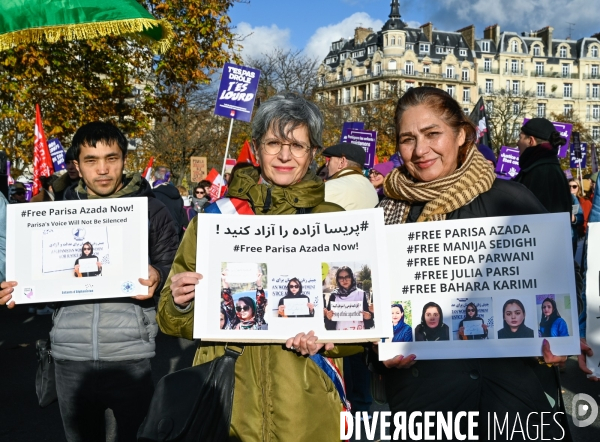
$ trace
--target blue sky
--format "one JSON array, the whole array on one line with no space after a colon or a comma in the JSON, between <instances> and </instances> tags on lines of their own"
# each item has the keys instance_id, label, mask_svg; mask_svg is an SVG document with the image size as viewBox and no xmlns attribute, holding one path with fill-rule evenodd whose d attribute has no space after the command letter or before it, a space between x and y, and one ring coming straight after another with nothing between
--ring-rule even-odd
<instances>
[{"instance_id":1,"label":"blue sky","mask_svg":"<svg viewBox=\"0 0 600 442\"><path fill-rule=\"evenodd\" d=\"M241 36L252 34L242 42L242 55L255 57L275 47L302 49L310 56L322 58L326 55L329 44L340 37L352 36L354 28L360 25L378 30L387 19L390 11L390 0L250 0L249 4L237 4L229 11L232 22ZM555 28L554 38L565 38L569 32L569 23L574 23L571 33L572 38L576 39L600 32L600 0L400 0L400 10L403 20L411 25L418 25L431 21L438 29L454 31L471 24L476 26L477 37L481 39L485 27L497 22L505 30L520 32L539 29L549 25Z\"/></svg>"}]
</instances>

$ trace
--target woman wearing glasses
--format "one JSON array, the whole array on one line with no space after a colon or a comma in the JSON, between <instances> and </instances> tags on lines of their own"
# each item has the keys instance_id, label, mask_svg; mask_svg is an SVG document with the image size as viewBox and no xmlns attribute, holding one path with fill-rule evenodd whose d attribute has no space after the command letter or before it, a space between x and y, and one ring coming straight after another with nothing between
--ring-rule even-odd
<instances>
[{"instance_id":1,"label":"woman wearing glasses","mask_svg":"<svg viewBox=\"0 0 600 442\"><path fill-rule=\"evenodd\" d=\"M387 175L394 169L394 163L390 161L389 162L381 163L373 166L373 167L369 172L369 180L376 190L380 201L384 198L383 187L384 180Z\"/></svg>"},{"instance_id":2,"label":"woman wearing glasses","mask_svg":"<svg viewBox=\"0 0 600 442\"><path fill-rule=\"evenodd\" d=\"M241 297L237 302L235 308L239 322L235 327L236 330L259 330L264 328L255 320L256 312L256 305L253 299L249 297Z\"/></svg>"},{"instance_id":3,"label":"woman wearing glasses","mask_svg":"<svg viewBox=\"0 0 600 442\"><path fill-rule=\"evenodd\" d=\"M583 236L583 229L585 217L584 212L579 197L581 193L579 184L576 180L572 179L569 182L569 187L571 195L572 203L571 225L572 233L572 238L573 252L575 255L577 248L577 243L580 237Z\"/></svg>"},{"instance_id":4,"label":"woman wearing glasses","mask_svg":"<svg viewBox=\"0 0 600 442\"><path fill-rule=\"evenodd\" d=\"M321 343L312 331L289 339L285 345L278 344L248 345L235 364L236 379L229 438L241 441L274 440L298 440L298 432L301 427L303 440L339 440L339 419L344 393L323 368L333 357L336 365L342 364L340 357L363 351L361 346L337 346ZM322 144L323 116L316 105L295 94L276 95L263 102L257 110L252 122L252 150L261 166L241 169L232 177L227 196L240 213L260 215L291 215L340 211L342 207L324 201L325 191L324 183L308 168ZM170 335L193 339L195 286L203 276L196 272L197 216L190 223L176 256L169 277L161 294L157 318L162 331ZM225 344L201 340L193 364L207 363L224 354ZM231 345L239 334L232 334ZM284 383L286 388L274 388ZM212 205L205 210L210 214Z\"/></svg>"},{"instance_id":5,"label":"woman wearing glasses","mask_svg":"<svg viewBox=\"0 0 600 442\"><path fill-rule=\"evenodd\" d=\"M465 318L459 322L459 329L458 333L461 340L474 340L487 339L488 335L488 329L485 323L482 318L478 317L478 313L477 308L472 302L467 305L466 310ZM482 321L481 327L482 334L473 334L465 335L464 322L467 321Z\"/></svg>"},{"instance_id":6,"label":"woman wearing glasses","mask_svg":"<svg viewBox=\"0 0 600 442\"><path fill-rule=\"evenodd\" d=\"M330 296L324 311L325 319L325 326L327 330L354 330L369 329L374 326L373 314L369 309L369 303L364 291L358 288L352 270L346 266L341 266L336 273L336 280L337 286ZM342 303L347 302L362 302L362 321L333 321L334 313L331 306L332 302Z\"/></svg>"},{"instance_id":7,"label":"woman wearing glasses","mask_svg":"<svg viewBox=\"0 0 600 442\"><path fill-rule=\"evenodd\" d=\"M77 277L88 277L101 275L102 271L102 264L98 258L98 257L93 254L93 245L89 242L83 243L81 255L75 262L74 271L74 275ZM80 272L80 259L95 259L96 261L97 271L89 272Z\"/></svg>"},{"instance_id":8,"label":"woman wearing glasses","mask_svg":"<svg viewBox=\"0 0 600 442\"><path fill-rule=\"evenodd\" d=\"M278 309L278 317L314 317L314 305L310 302L310 298L302 293L303 290L302 285L298 278L293 278L289 280L287 288L287 292L285 296L279 300ZM305 315L287 315L285 311L286 306L285 305L286 300L297 300L302 299L306 300L306 303L309 313Z\"/></svg>"}]
</instances>

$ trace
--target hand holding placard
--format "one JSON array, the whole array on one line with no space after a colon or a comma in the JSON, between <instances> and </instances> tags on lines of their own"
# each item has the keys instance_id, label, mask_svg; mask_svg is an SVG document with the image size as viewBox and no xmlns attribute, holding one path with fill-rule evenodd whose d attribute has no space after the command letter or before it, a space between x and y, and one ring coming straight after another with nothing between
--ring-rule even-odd
<instances>
[{"instance_id":1,"label":"hand holding placard","mask_svg":"<svg viewBox=\"0 0 600 442\"><path fill-rule=\"evenodd\" d=\"M171 279L171 283L170 287L175 305L186 308L195 297L195 287L203 277L202 275L196 272L183 272L173 276Z\"/></svg>"}]
</instances>

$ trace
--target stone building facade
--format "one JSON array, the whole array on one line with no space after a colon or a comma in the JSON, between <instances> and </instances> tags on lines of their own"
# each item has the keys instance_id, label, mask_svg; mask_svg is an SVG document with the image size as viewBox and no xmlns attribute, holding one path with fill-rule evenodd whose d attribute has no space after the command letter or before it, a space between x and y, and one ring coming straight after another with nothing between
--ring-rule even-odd
<instances>
[{"instance_id":1,"label":"stone building facade","mask_svg":"<svg viewBox=\"0 0 600 442\"><path fill-rule=\"evenodd\" d=\"M465 112L469 113L481 95L490 106L492 96L502 89L516 96L526 93L531 95L531 111L527 117L541 116L549 118L551 114L573 114L584 123L595 140L600 142L600 35L574 40L554 38L552 26L521 34L510 31L501 31L498 24L485 28L482 39L477 39L474 24L454 32L435 30L431 22L416 28L408 26L401 18L399 0L392 0L389 18L380 31L360 27L355 30L354 38L341 39L332 43L329 52L318 70L318 93L320 98L344 106L360 107L362 102L377 100L393 91L401 91L418 86L433 86L446 90L461 104Z\"/></svg>"}]
</instances>

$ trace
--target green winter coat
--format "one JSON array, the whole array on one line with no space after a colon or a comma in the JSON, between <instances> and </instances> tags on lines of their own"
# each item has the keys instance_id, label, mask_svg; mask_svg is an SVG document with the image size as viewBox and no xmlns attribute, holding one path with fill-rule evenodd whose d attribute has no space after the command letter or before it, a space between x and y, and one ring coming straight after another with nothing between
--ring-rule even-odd
<instances>
[{"instance_id":1,"label":"green winter coat","mask_svg":"<svg viewBox=\"0 0 600 442\"><path fill-rule=\"evenodd\" d=\"M287 349L282 345L263 345L247 344L243 355L237 360L233 410L230 431L230 441L286 441L339 441L341 401L334 385L324 372L311 360ZM259 183L259 169L240 169L229 187L228 196L248 200L257 215L266 214L296 214L299 209L309 209L312 214L344 210L335 204L324 202L324 183L310 172L301 182L286 188ZM189 311L183 312L174 305L170 288L172 275L196 269L197 216L190 223L177 253L168 279L161 294L157 319L162 331L170 335L192 339L194 311L193 301ZM193 364L198 365L212 360L224 354L224 345L200 341ZM363 351L361 346L338 346L324 355L338 358ZM269 205L267 194L269 186L271 203ZM341 358L337 362L341 368Z\"/></svg>"}]
</instances>

